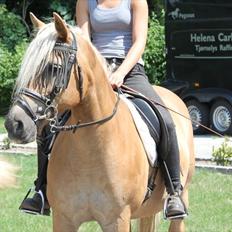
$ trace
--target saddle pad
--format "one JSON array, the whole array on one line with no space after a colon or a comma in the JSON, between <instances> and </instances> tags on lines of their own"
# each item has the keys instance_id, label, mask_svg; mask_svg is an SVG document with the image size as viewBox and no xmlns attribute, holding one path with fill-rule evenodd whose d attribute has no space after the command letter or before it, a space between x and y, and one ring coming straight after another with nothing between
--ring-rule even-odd
<instances>
[{"instance_id":1,"label":"saddle pad","mask_svg":"<svg viewBox=\"0 0 232 232\"><path fill-rule=\"evenodd\" d=\"M139 135L142 142L148 158L148 160L151 166L154 167L156 162L157 156L156 144L152 137L146 124L141 117L139 113L136 109L132 102L125 97L125 96L121 94L120 97L126 104L128 107L130 111L136 127Z\"/></svg>"}]
</instances>

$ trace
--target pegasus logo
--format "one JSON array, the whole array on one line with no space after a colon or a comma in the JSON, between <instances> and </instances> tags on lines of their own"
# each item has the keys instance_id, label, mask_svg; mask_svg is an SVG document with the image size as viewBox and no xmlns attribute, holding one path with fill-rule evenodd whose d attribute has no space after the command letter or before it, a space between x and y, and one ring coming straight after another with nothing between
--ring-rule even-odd
<instances>
[{"instance_id":1,"label":"pegasus logo","mask_svg":"<svg viewBox=\"0 0 232 232\"><path fill-rule=\"evenodd\" d=\"M185 19L183 20L190 18L195 18L195 14L193 13L181 13L180 9L178 8L176 8L176 9L168 14L168 16L171 16L173 20L178 19Z\"/></svg>"}]
</instances>

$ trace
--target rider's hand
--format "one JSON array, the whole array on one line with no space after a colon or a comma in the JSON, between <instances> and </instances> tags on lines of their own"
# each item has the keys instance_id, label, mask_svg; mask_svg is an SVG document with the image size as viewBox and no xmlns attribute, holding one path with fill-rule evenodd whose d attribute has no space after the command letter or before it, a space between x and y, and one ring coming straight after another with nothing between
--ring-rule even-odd
<instances>
[{"instance_id":1,"label":"rider's hand","mask_svg":"<svg viewBox=\"0 0 232 232\"><path fill-rule=\"evenodd\" d=\"M120 87L123 83L125 75L124 77L123 73L122 75L118 70L114 72L109 76L109 80L113 88L118 87Z\"/></svg>"}]
</instances>

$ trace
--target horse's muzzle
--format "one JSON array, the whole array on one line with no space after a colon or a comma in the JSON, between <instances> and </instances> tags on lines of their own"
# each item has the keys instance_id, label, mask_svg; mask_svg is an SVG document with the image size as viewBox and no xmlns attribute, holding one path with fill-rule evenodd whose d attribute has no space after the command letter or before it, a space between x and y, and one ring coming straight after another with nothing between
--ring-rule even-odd
<instances>
[{"instance_id":1,"label":"horse's muzzle","mask_svg":"<svg viewBox=\"0 0 232 232\"><path fill-rule=\"evenodd\" d=\"M31 142L34 140L35 140L36 131L36 127L32 121L33 120L29 119L23 115L20 116L10 111L6 117L5 123L4 123L6 130L7 130L9 139L12 140L17 143L21 143L23 144Z\"/></svg>"}]
</instances>

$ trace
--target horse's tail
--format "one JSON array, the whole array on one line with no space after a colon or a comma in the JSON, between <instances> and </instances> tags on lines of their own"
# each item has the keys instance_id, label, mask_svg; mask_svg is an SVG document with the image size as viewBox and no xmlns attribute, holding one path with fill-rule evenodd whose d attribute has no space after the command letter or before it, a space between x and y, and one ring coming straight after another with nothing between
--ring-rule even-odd
<instances>
[{"instance_id":1,"label":"horse's tail","mask_svg":"<svg viewBox=\"0 0 232 232\"><path fill-rule=\"evenodd\" d=\"M15 166L6 161L2 160L0 160L0 189L8 187L14 187L16 184L16 173L15 175L17 168Z\"/></svg>"},{"instance_id":2,"label":"horse's tail","mask_svg":"<svg viewBox=\"0 0 232 232\"><path fill-rule=\"evenodd\" d=\"M157 226L159 223L160 217L159 219L159 214L156 214L152 215L152 216L139 219L139 226L138 224L139 230L137 231L142 232L156 232L157 230Z\"/></svg>"}]
</instances>

